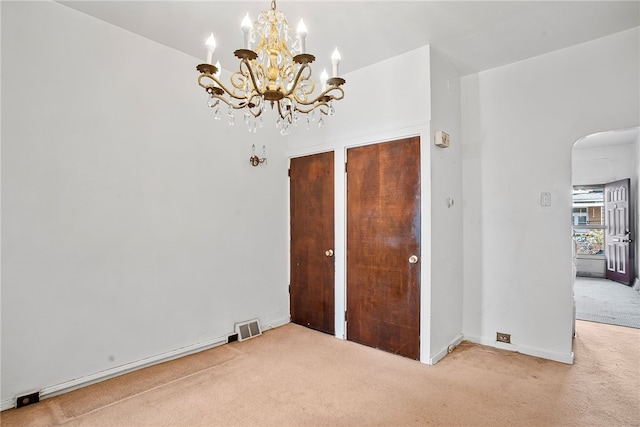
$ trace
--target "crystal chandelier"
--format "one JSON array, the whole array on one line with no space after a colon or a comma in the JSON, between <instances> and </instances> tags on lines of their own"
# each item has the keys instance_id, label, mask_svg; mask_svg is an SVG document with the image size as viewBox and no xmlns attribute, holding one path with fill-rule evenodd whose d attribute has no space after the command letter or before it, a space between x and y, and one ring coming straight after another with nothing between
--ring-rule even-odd
<instances>
[{"instance_id":1,"label":"crystal chandelier","mask_svg":"<svg viewBox=\"0 0 640 427\"><path fill-rule=\"evenodd\" d=\"M263 127L263 117L268 105L278 113L276 125L283 136L290 133L292 125L297 125L301 120L308 126L317 120L319 128L324 125L323 116L330 116L334 114L333 101L340 100L344 97L342 86L346 81L338 76L338 66L341 58L336 47L331 58L334 77L329 78L325 69L320 77L321 87L317 88L311 77L312 72L310 65L316 58L305 51L305 43L307 30L302 19L299 23L295 40L290 36L290 30L286 17L276 9L276 2L273 0L269 11L262 11L253 25L247 13L241 25L244 38L244 47L235 51L235 56L240 60L239 71L234 72L230 78L230 88L220 82L220 63L212 64L216 43L212 33L207 42L207 62L196 67L199 72L198 83L208 94L207 105L214 110L214 118L219 120L222 114L220 110L226 103L229 124L233 125L235 121L233 110L244 110L243 118L250 131L256 132L257 127ZM254 50L250 47L257 42Z\"/></svg>"}]
</instances>

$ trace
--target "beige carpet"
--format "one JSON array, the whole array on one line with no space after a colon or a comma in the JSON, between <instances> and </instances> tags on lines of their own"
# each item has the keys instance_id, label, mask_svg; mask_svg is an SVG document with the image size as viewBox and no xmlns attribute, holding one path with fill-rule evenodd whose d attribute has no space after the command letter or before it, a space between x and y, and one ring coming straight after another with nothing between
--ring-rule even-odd
<instances>
[{"instance_id":1,"label":"beige carpet","mask_svg":"<svg viewBox=\"0 0 640 427\"><path fill-rule=\"evenodd\" d=\"M576 356L573 366L464 342L434 367L342 340L292 324L270 331L252 340L227 345L110 380L16 410L5 411L0 416L2 426L356 426L370 425L391 426L640 426L640 330L588 322L578 321L574 349Z\"/></svg>"}]
</instances>

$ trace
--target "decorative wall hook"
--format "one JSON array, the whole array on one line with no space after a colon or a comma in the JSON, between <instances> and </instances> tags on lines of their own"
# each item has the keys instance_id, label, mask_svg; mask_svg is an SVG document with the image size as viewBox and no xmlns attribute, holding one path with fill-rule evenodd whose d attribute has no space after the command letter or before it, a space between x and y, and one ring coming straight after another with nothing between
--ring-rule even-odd
<instances>
[{"instance_id":1,"label":"decorative wall hook","mask_svg":"<svg viewBox=\"0 0 640 427\"><path fill-rule=\"evenodd\" d=\"M250 158L250 162L252 166L256 167L260 164L264 163L267 159L266 158L266 146L263 145L263 154L262 152L263 157L262 158L258 157L255 153L255 144L253 144L252 147L252 155Z\"/></svg>"}]
</instances>

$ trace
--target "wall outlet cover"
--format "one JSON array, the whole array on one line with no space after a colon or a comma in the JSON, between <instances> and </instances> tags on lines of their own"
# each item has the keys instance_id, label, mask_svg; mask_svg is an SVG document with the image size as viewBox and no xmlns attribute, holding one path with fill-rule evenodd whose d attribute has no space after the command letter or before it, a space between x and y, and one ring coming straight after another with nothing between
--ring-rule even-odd
<instances>
[{"instance_id":1,"label":"wall outlet cover","mask_svg":"<svg viewBox=\"0 0 640 427\"><path fill-rule=\"evenodd\" d=\"M40 399L40 393L38 392L34 392L29 394L28 394L17 397L16 402L16 407L19 408L36 403L38 403Z\"/></svg>"},{"instance_id":2,"label":"wall outlet cover","mask_svg":"<svg viewBox=\"0 0 640 427\"><path fill-rule=\"evenodd\" d=\"M511 343L510 338L510 334L503 333L497 332L496 339L496 341L504 343Z\"/></svg>"}]
</instances>

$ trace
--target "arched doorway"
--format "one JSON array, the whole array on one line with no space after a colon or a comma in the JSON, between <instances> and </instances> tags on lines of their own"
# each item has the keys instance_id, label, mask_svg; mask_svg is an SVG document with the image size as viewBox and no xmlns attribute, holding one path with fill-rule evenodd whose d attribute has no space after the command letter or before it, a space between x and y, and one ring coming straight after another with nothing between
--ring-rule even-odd
<instances>
[{"instance_id":1,"label":"arched doorway","mask_svg":"<svg viewBox=\"0 0 640 427\"><path fill-rule=\"evenodd\" d=\"M574 284L575 318L623 326L640 327L640 317L637 308L640 298L640 294L631 290L631 286L637 286L638 259L638 240L635 232L638 228L638 189L640 157L640 127L603 132L586 136L577 141L572 150L572 172L573 200L572 219L574 246L574 264L575 280ZM609 191L605 185L614 182L626 184L627 180L629 185L628 197L629 217L628 225L623 227L627 234L613 239L609 236L613 229L614 218L611 211L606 208L619 205L606 203L606 195ZM618 279L613 272L618 269L627 271L628 279ZM616 260L616 254L624 254L624 260ZM622 247L619 253L611 241ZM624 284L611 281L608 277Z\"/></svg>"}]
</instances>

